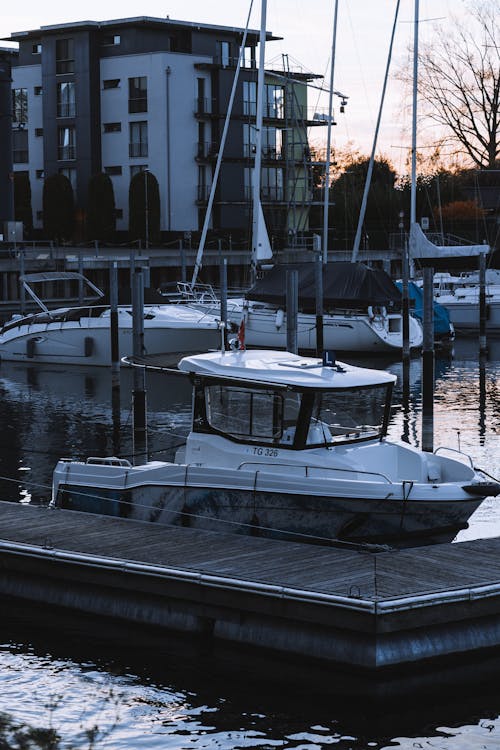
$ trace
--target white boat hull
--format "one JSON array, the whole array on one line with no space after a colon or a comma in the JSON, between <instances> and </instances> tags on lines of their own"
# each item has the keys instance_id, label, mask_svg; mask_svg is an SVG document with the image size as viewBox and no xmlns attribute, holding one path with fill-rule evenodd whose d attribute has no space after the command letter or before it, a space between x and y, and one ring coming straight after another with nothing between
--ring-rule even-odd
<instances>
[{"instance_id":1,"label":"white boat hull","mask_svg":"<svg viewBox=\"0 0 500 750\"><path fill-rule=\"evenodd\" d=\"M132 470L126 467L99 466L61 461L55 470L53 502L57 507L158 523L188 526L213 531L255 535L328 545L331 541L386 543L402 546L451 541L459 531L467 526L467 521L483 499L469 495L456 485L439 490L431 485L414 485L407 497L409 487L399 483L390 488L383 482L357 481L325 478L301 467L288 466L284 472L275 466L272 472L233 470L156 462L141 467L141 476L135 484Z\"/></svg>"},{"instance_id":2,"label":"white boat hull","mask_svg":"<svg viewBox=\"0 0 500 750\"><path fill-rule=\"evenodd\" d=\"M479 330L480 322L479 302L463 302L457 301L452 298L437 297L437 301L441 304L445 306L449 313L451 322L457 330ZM500 331L500 300L486 304L486 329L489 331Z\"/></svg>"},{"instance_id":3,"label":"white boat hull","mask_svg":"<svg viewBox=\"0 0 500 750\"><path fill-rule=\"evenodd\" d=\"M341 351L362 352L384 352L402 349L402 315L390 313L384 316L371 317L367 314L347 311L339 314L324 314L323 319L323 348ZM250 302L248 306L239 300L228 300L228 319L237 328L245 320L245 345L257 348L287 349L287 319L283 311ZM314 315L299 313L297 320L297 345L300 350L316 350L316 319ZM422 327L418 320L410 315L410 348L415 349L421 347L423 339ZM199 304L198 308L212 314L220 314L220 309L213 305Z\"/></svg>"},{"instance_id":4,"label":"white boat hull","mask_svg":"<svg viewBox=\"0 0 500 750\"><path fill-rule=\"evenodd\" d=\"M30 323L8 328L0 337L0 359L10 361L21 361L48 364L82 364L96 366L109 366L111 362L111 330L109 313L99 317L83 317L78 320L67 320L63 322ZM159 315L150 320L146 317L144 321L144 343L147 354L205 351L220 346L220 333L215 323L204 322L201 315L191 321L168 319ZM125 309L118 315L118 339L120 357L133 354L133 338L132 315Z\"/></svg>"}]
</instances>

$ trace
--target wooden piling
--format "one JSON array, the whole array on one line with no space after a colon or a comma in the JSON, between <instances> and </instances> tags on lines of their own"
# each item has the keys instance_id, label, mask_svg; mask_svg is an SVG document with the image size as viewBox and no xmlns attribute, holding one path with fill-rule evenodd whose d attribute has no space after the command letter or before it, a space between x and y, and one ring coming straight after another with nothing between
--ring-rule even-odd
<instances>
[{"instance_id":1,"label":"wooden piling","mask_svg":"<svg viewBox=\"0 0 500 750\"><path fill-rule=\"evenodd\" d=\"M145 368L134 367L133 410L133 445L134 461L141 464L147 456L147 438ZM144 282L142 268L136 268L133 275L133 356L136 361L142 359L145 353L144 344Z\"/></svg>"},{"instance_id":2,"label":"wooden piling","mask_svg":"<svg viewBox=\"0 0 500 750\"><path fill-rule=\"evenodd\" d=\"M297 354L298 350L297 332L298 318L298 270L288 270L286 274L286 285L287 335L287 351Z\"/></svg>"},{"instance_id":3,"label":"wooden piling","mask_svg":"<svg viewBox=\"0 0 500 750\"><path fill-rule=\"evenodd\" d=\"M434 268L425 267L424 274L423 301L424 305L423 314L423 337L422 360L422 450L433 452L433 417L434 383L434 355L433 282Z\"/></svg>"},{"instance_id":4,"label":"wooden piling","mask_svg":"<svg viewBox=\"0 0 500 750\"><path fill-rule=\"evenodd\" d=\"M484 354L487 350L486 326L487 320L486 289L486 255L482 252L479 256L479 339L479 346L480 352Z\"/></svg>"}]
</instances>

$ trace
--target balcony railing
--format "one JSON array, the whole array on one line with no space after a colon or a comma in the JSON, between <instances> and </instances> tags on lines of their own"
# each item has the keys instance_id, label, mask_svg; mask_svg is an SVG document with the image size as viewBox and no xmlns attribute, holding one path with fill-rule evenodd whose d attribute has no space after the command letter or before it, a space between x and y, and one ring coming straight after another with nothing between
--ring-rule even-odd
<instances>
[{"instance_id":1,"label":"balcony railing","mask_svg":"<svg viewBox=\"0 0 500 750\"><path fill-rule=\"evenodd\" d=\"M70 103L59 103L57 107L57 117L75 117L76 113L76 106L74 102Z\"/></svg>"},{"instance_id":2,"label":"balcony railing","mask_svg":"<svg viewBox=\"0 0 500 750\"><path fill-rule=\"evenodd\" d=\"M195 115L212 114L214 110L214 100L210 98L197 97L194 104L195 110Z\"/></svg>"},{"instance_id":3,"label":"balcony railing","mask_svg":"<svg viewBox=\"0 0 500 750\"><path fill-rule=\"evenodd\" d=\"M61 161L74 160L76 157L76 147L73 145L69 145L65 146L58 146L58 160Z\"/></svg>"},{"instance_id":4,"label":"balcony railing","mask_svg":"<svg viewBox=\"0 0 500 750\"><path fill-rule=\"evenodd\" d=\"M216 157L218 152L218 144L215 142L209 142L201 141L196 144L196 158L202 159L206 159Z\"/></svg>"},{"instance_id":5,"label":"balcony railing","mask_svg":"<svg viewBox=\"0 0 500 750\"><path fill-rule=\"evenodd\" d=\"M13 153L13 163L19 164L20 163L28 163L29 161L29 153L27 149L23 150L19 149L21 150L14 150Z\"/></svg>"},{"instance_id":6,"label":"balcony railing","mask_svg":"<svg viewBox=\"0 0 500 750\"><path fill-rule=\"evenodd\" d=\"M200 202L204 202L208 201L209 195L210 195L211 185L202 184L198 184L197 189L197 200Z\"/></svg>"},{"instance_id":7,"label":"balcony railing","mask_svg":"<svg viewBox=\"0 0 500 750\"><path fill-rule=\"evenodd\" d=\"M141 143L129 143L129 157L148 157L148 143L139 142Z\"/></svg>"},{"instance_id":8,"label":"balcony railing","mask_svg":"<svg viewBox=\"0 0 500 750\"><path fill-rule=\"evenodd\" d=\"M263 200L275 202L281 202L285 200L285 191L283 187L271 187L261 186L261 197ZM247 185L244 191L245 196L245 200L250 201L253 196L252 191L252 187Z\"/></svg>"}]
</instances>

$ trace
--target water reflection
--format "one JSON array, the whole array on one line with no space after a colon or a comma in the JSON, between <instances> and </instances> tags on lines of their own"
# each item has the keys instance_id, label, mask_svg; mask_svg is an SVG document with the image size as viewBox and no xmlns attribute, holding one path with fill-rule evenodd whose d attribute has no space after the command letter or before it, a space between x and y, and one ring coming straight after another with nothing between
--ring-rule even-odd
<instances>
[{"instance_id":1,"label":"water reflection","mask_svg":"<svg viewBox=\"0 0 500 750\"><path fill-rule=\"evenodd\" d=\"M436 668L391 671L382 679L278 659L267 654L244 651L113 623L92 622L89 618L2 601L0 640L0 709L33 726L54 726L65 739L61 747L88 747L85 730L99 725L96 747L116 750L182 748L232 750L237 747L317 749L337 744L341 750L390 747L497 748L500 728L499 655L489 653L479 659L460 659ZM53 468L59 457L113 454L132 454L131 395L133 383L130 371L122 371L120 392L112 389L111 375L106 369L39 368L6 362L0 365L0 486L2 499L47 501ZM479 361L477 341L459 338L453 356L435 358L435 445L447 444L469 452L475 463L498 475L500 464L500 340L491 342L488 356ZM180 378L168 379L158 374L147 376L150 457L169 458L188 431L191 407L190 385ZM412 358L405 378L401 362L391 360L357 360L361 364L388 369L397 375L390 437L421 445L421 372L419 358ZM483 503L459 539L500 534L498 500Z\"/></svg>"}]
</instances>

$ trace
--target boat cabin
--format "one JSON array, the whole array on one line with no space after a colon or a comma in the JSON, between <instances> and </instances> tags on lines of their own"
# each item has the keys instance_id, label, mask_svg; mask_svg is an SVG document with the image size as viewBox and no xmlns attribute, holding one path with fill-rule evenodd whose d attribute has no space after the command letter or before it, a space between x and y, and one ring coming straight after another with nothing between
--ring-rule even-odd
<instances>
[{"instance_id":1,"label":"boat cabin","mask_svg":"<svg viewBox=\"0 0 500 750\"><path fill-rule=\"evenodd\" d=\"M218 435L235 442L262 446L264 450L278 448L301 450L383 438L387 431L393 385L396 377L388 373L333 362L327 365L316 359L301 357L286 352L254 351L215 353L183 358L178 368L190 373L194 391L192 432Z\"/></svg>"}]
</instances>

